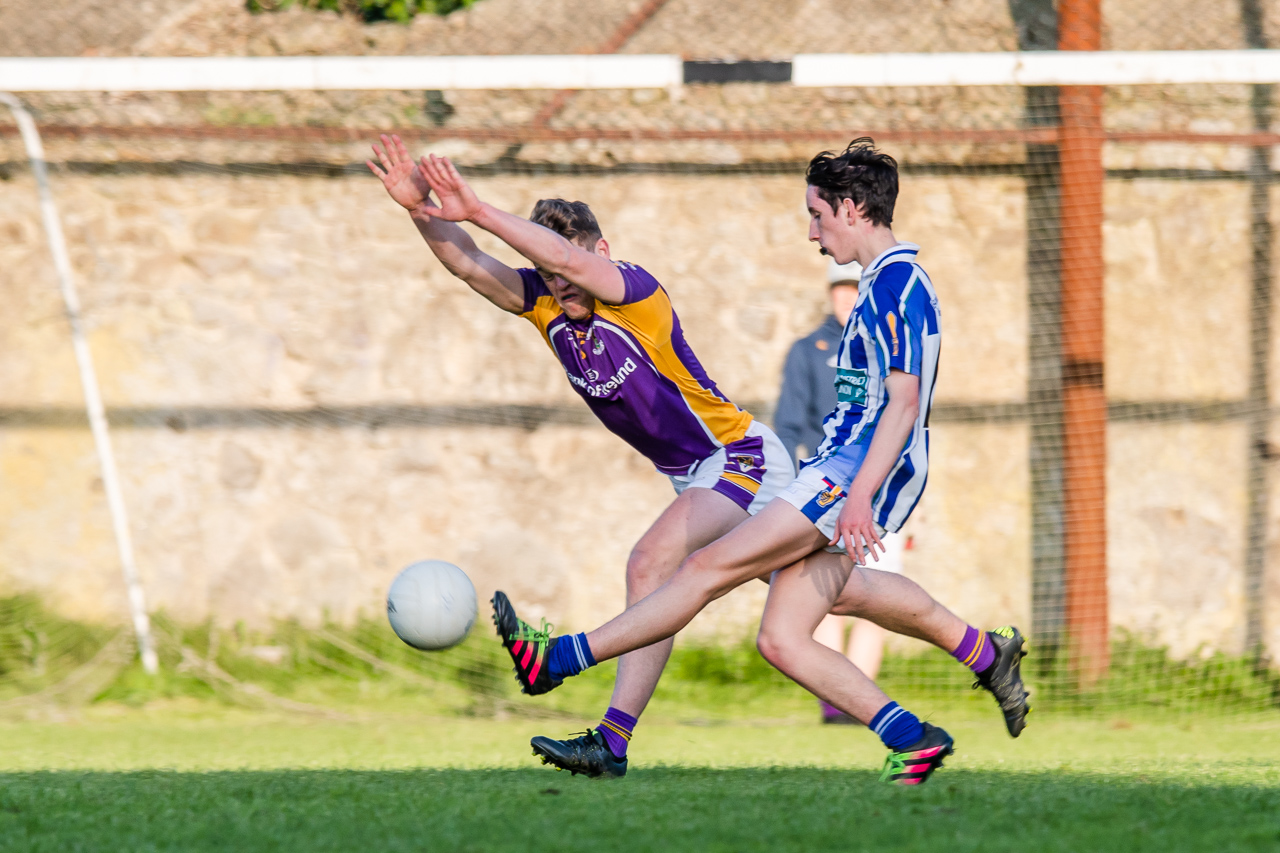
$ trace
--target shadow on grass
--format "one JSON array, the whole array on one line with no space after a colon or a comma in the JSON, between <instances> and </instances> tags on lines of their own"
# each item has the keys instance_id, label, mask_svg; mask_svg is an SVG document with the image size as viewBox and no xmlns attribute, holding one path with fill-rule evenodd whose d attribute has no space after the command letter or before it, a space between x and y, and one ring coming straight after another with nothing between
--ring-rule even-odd
<instances>
[{"instance_id":1,"label":"shadow on grass","mask_svg":"<svg viewBox=\"0 0 1280 853\"><path fill-rule=\"evenodd\" d=\"M1280 843L1280 790L1242 782L1165 780L1058 773L1015 774L945 769L921 790L879 785L874 772L795 768L749 769L656 768L636 771L622 781L590 781L545 770L295 771L188 773L166 771L0 773L0 851L128 850L133 851L271 850L342 851L707 850L779 850L1120 851L1276 850Z\"/></svg>"}]
</instances>

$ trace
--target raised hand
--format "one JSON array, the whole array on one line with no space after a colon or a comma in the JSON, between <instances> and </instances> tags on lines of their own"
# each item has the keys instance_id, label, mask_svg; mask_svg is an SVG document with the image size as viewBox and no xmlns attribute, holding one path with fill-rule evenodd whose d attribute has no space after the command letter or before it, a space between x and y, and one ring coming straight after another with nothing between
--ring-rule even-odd
<instances>
[{"instance_id":1,"label":"raised hand","mask_svg":"<svg viewBox=\"0 0 1280 853\"><path fill-rule=\"evenodd\" d=\"M375 175L379 177L390 196L400 205L412 212L429 199L430 187L398 135L381 134L382 148L375 144L372 148L382 167L367 159L366 164Z\"/></svg>"},{"instance_id":2,"label":"raised hand","mask_svg":"<svg viewBox=\"0 0 1280 853\"><path fill-rule=\"evenodd\" d=\"M434 217L456 222L470 219L481 211L482 205L475 193L462 178L449 159L432 155L421 157L419 172L439 200L439 206L425 206L423 211Z\"/></svg>"}]
</instances>

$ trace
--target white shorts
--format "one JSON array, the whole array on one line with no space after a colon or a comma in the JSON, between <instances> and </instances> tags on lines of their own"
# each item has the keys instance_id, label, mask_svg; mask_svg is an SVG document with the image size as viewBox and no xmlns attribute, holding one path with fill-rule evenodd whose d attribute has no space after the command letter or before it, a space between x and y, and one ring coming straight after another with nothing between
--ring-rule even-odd
<instances>
[{"instance_id":1,"label":"white shorts","mask_svg":"<svg viewBox=\"0 0 1280 853\"><path fill-rule=\"evenodd\" d=\"M751 515L756 514L793 481L795 469L789 453L773 431L759 421L753 421L742 439L726 445L693 466L683 475L668 475L678 496L689 488L707 488L727 496Z\"/></svg>"},{"instance_id":2,"label":"white shorts","mask_svg":"<svg viewBox=\"0 0 1280 853\"><path fill-rule=\"evenodd\" d=\"M829 540L834 534L838 517L845 504L846 496L844 489L826 477L816 465L801 470L800 474L777 496L797 508ZM905 546L905 539L900 534L888 533L877 522L875 529L886 548L886 552L877 554L878 559L857 560L870 568L898 573L902 572L902 552ZM833 553L847 553L843 542L827 547L823 550Z\"/></svg>"}]
</instances>

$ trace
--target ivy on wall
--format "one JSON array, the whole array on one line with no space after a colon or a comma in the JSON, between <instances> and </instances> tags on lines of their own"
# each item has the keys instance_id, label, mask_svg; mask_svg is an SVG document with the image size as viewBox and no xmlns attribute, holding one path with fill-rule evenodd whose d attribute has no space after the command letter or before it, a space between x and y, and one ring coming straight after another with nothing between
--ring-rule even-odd
<instances>
[{"instance_id":1,"label":"ivy on wall","mask_svg":"<svg viewBox=\"0 0 1280 853\"><path fill-rule=\"evenodd\" d=\"M255 13L279 11L297 5L310 9L333 11L341 13L358 15L366 22L386 21L407 22L419 14L446 15L459 9L470 7L477 0L246 0L246 8Z\"/></svg>"}]
</instances>

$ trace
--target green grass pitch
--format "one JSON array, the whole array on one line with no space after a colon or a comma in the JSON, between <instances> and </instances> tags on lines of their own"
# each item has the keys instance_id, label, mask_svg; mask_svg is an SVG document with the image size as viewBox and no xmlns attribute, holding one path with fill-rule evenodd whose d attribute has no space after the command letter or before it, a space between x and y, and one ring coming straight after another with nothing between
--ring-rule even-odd
<instances>
[{"instance_id":1,"label":"green grass pitch","mask_svg":"<svg viewBox=\"0 0 1280 853\"><path fill-rule=\"evenodd\" d=\"M0 722L0 851L585 851L589 850L808 851L1274 851L1280 849L1280 722L1274 717L1190 718L1173 722L1043 717L1015 742L1006 737L994 709L961 708L936 716L956 736L958 753L923 789L890 788L875 781L884 750L865 729L821 727L807 716L769 723L744 720L679 722L656 713L638 728L627 779L595 782L542 767L528 752L530 735L566 733L575 725L566 718L531 720L416 716L397 708L345 722L297 718L180 701L135 708L95 705L68 722Z\"/></svg>"}]
</instances>

